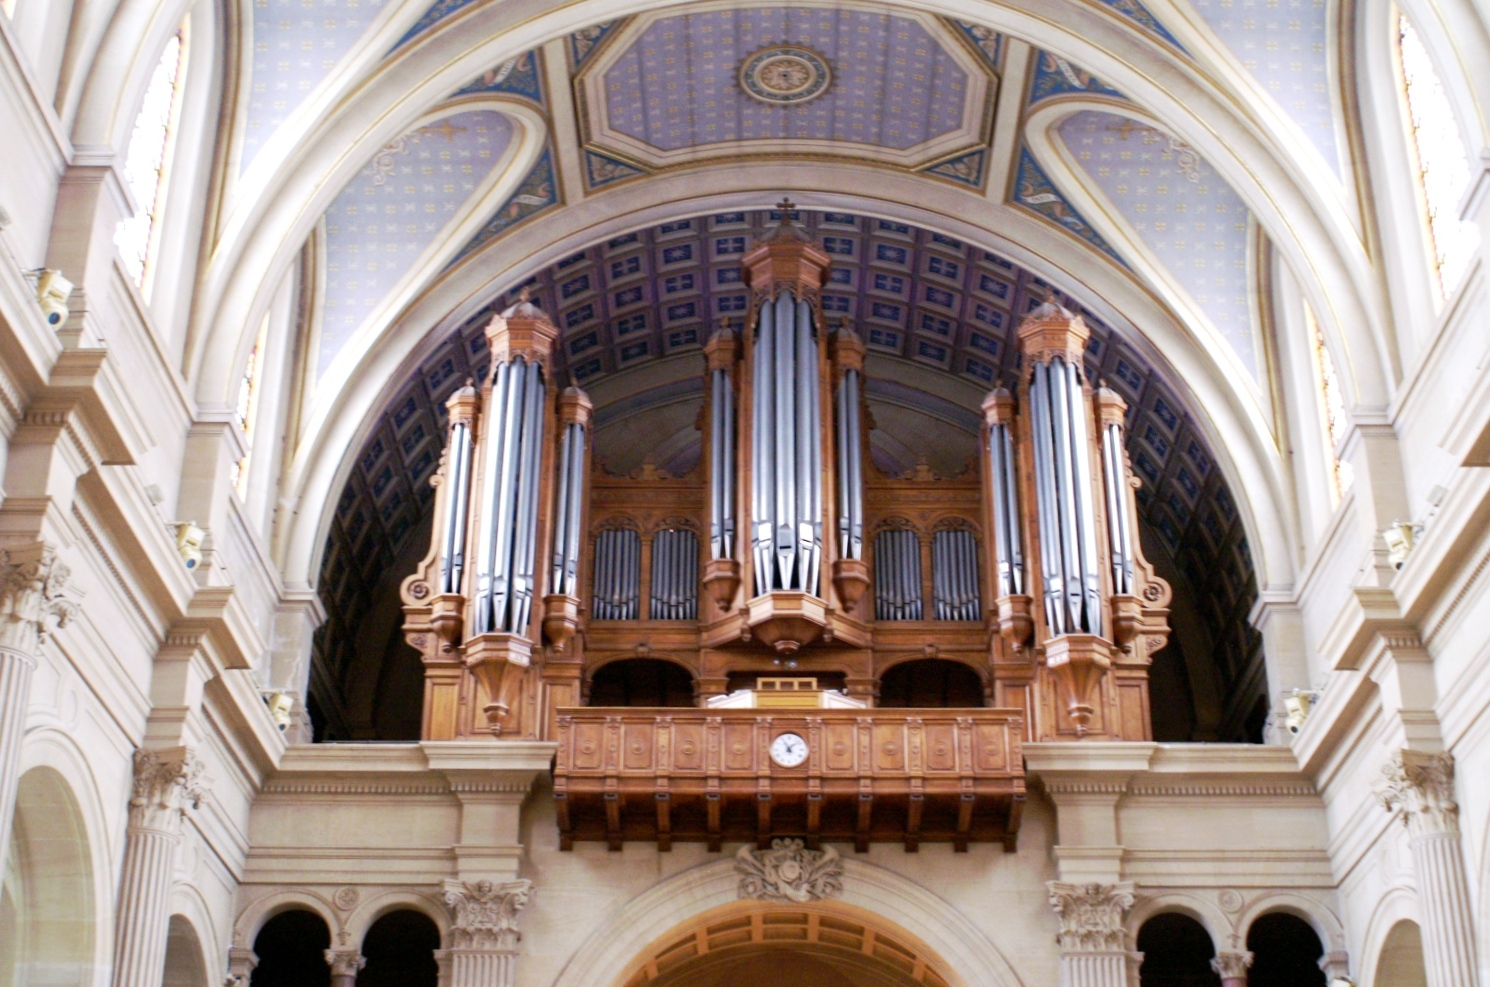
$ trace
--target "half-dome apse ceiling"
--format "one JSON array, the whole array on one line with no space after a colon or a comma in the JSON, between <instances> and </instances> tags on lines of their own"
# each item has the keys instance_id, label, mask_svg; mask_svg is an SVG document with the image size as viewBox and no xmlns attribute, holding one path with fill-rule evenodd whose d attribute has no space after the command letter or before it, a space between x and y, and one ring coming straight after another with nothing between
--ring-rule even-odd
<instances>
[{"instance_id":1,"label":"half-dome apse ceiling","mask_svg":"<svg viewBox=\"0 0 1490 987\"><path fill-rule=\"evenodd\" d=\"M829 326L851 324L869 347L867 370L873 460L880 471L951 475L976 466L981 399L994 385L1016 386L1021 366L1013 331L1022 316L1049 297L1082 314L1093 332L1086 353L1088 372L1128 401L1128 453L1142 485L1137 494L1145 547L1176 586L1176 634L1155 665L1155 710L1167 705L1198 709L1169 739L1240 739L1256 726L1247 722L1262 683L1251 677L1261 645L1246 618L1257 595L1251 557L1234 500L1177 384L1081 302L996 253L912 225L858 215L804 210L792 214L834 259L821 302ZM379 665L402 651L396 585L426 549L432 487L446 428L445 401L458 386L489 371L485 325L524 289L561 330L554 365L558 383L582 385L595 401L596 468L628 473L647 468L682 473L696 467L700 437L696 425L703 392L702 343L722 324L739 332L749 303L739 259L781 217L775 210L730 212L684 218L596 243L503 293L444 341L392 395L356 459L331 524L318 587L330 615L317 636L315 708L330 736L379 737L373 703L349 702L350 684L380 676ZM1159 667L1184 653L1169 696ZM1202 711L1199 693L1211 694L1211 705Z\"/></svg>"}]
</instances>

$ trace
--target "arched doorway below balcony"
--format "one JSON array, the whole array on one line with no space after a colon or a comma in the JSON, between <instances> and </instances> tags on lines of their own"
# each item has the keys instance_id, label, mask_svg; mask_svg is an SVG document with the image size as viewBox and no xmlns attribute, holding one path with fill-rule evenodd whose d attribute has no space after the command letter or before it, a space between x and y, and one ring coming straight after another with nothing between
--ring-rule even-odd
<instances>
[{"instance_id":1,"label":"arched doorway below balcony","mask_svg":"<svg viewBox=\"0 0 1490 987\"><path fill-rule=\"evenodd\" d=\"M626 987L732 987L739 984L768 984L772 987L946 987L957 982L940 957L904 931L878 924L868 915L819 901L798 906L743 901L737 906L713 910L696 924L672 931L632 964L632 973L617 983Z\"/></svg>"}]
</instances>

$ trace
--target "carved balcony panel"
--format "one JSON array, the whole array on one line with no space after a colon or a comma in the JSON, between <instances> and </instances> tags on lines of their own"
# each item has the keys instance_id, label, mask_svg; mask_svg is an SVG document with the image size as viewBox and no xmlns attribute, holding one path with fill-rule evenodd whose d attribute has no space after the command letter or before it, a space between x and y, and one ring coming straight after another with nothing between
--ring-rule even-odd
<instances>
[{"instance_id":1,"label":"carved balcony panel","mask_svg":"<svg viewBox=\"0 0 1490 987\"><path fill-rule=\"evenodd\" d=\"M708 709L588 708L558 710L558 750L553 780L563 850L581 841L603 841L616 851L627 841L648 841L668 850L673 842L704 842L717 851L725 842L752 841L765 849L773 838L798 837L814 847L826 841L852 843L862 852L873 842L897 842L914 851L922 842L950 842L961 852L972 842L999 842L1007 852L1015 849L1025 791L1021 711L1006 709Z\"/></svg>"}]
</instances>

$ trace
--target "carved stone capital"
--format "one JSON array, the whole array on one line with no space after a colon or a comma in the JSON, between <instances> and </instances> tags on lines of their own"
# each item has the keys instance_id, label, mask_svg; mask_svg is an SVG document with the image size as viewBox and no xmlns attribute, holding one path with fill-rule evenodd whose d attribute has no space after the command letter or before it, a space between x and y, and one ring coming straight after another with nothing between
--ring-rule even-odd
<instances>
[{"instance_id":1,"label":"carved stone capital","mask_svg":"<svg viewBox=\"0 0 1490 987\"><path fill-rule=\"evenodd\" d=\"M174 832L178 830L180 820L187 810L196 808L204 795L206 782L201 762L189 748L180 747L157 751L138 748L134 756L134 777L130 809L131 826Z\"/></svg>"},{"instance_id":2,"label":"carved stone capital","mask_svg":"<svg viewBox=\"0 0 1490 987\"><path fill-rule=\"evenodd\" d=\"M1414 837L1438 833L1453 833L1458 831L1457 804L1454 799L1454 758L1449 753L1430 753L1404 749L1394 753L1382 769L1383 783L1377 793L1385 809L1402 819Z\"/></svg>"},{"instance_id":3,"label":"carved stone capital","mask_svg":"<svg viewBox=\"0 0 1490 987\"><path fill-rule=\"evenodd\" d=\"M1224 951L1217 954L1211 961L1211 968L1222 978L1223 982L1232 981L1244 983L1249 969L1254 959L1254 953L1247 951Z\"/></svg>"},{"instance_id":4,"label":"carved stone capital","mask_svg":"<svg viewBox=\"0 0 1490 987\"><path fill-rule=\"evenodd\" d=\"M333 978L343 977L355 978L357 974L366 964L366 960L356 948L329 948L324 951L324 958L330 968Z\"/></svg>"},{"instance_id":5,"label":"carved stone capital","mask_svg":"<svg viewBox=\"0 0 1490 987\"><path fill-rule=\"evenodd\" d=\"M448 879L444 885L444 897L454 919L451 928L451 948L515 952L521 936L517 926L518 915L526 905L533 889L533 881L523 879L496 884L487 880L469 883Z\"/></svg>"},{"instance_id":6,"label":"carved stone capital","mask_svg":"<svg viewBox=\"0 0 1490 987\"><path fill-rule=\"evenodd\" d=\"M58 627L65 626L78 612L77 604L63 595L71 572L69 567L57 560L55 550L44 542L29 546L0 551L0 647L34 656L49 634L49 622L55 618Z\"/></svg>"},{"instance_id":7,"label":"carved stone capital","mask_svg":"<svg viewBox=\"0 0 1490 987\"><path fill-rule=\"evenodd\" d=\"M1079 884L1053 881L1047 883L1048 899L1062 926L1057 940L1064 952L1105 952L1126 950L1126 936L1122 919L1135 900L1133 882L1124 882L1108 885L1095 883Z\"/></svg>"},{"instance_id":8,"label":"carved stone capital","mask_svg":"<svg viewBox=\"0 0 1490 987\"><path fill-rule=\"evenodd\" d=\"M739 875L739 897L775 901L799 903L842 896L844 866L840 855L831 847L820 850L807 849L801 839L774 839L770 850L761 850L747 845L741 847L736 856L736 871Z\"/></svg>"}]
</instances>

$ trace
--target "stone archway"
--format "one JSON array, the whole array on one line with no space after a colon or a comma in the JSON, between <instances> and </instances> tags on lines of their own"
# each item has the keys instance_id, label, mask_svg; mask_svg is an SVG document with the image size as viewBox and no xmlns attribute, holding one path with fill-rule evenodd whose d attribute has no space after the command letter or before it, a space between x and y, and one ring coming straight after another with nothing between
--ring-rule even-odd
<instances>
[{"instance_id":1,"label":"stone archway","mask_svg":"<svg viewBox=\"0 0 1490 987\"><path fill-rule=\"evenodd\" d=\"M1025 983L988 935L957 908L924 887L887 869L854 859L845 859L841 897L798 904L741 899L739 874L733 860L720 859L678 873L633 898L599 925L554 980L554 987L711 987L716 983L760 983L767 987L839 987L843 983L880 987L1024 987ZM786 957L810 959L808 966L826 979L790 983L780 975ZM775 961L771 978L751 980L760 956ZM867 963L848 958L853 951ZM722 958L705 962L705 954Z\"/></svg>"},{"instance_id":2,"label":"stone archway","mask_svg":"<svg viewBox=\"0 0 1490 987\"><path fill-rule=\"evenodd\" d=\"M747 901L714 909L666 936L635 961L623 987L723 987L747 983L769 983L775 987L947 987L954 976L927 946L872 915L842 904L819 902L800 905Z\"/></svg>"},{"instance_id":3,"label":"stone archway","mask_svg":"<svg viewBox=\"0 0 1490 987\"><path fill-rule=\"evenodd\" d=\"M6 965L0 969L0 985L44 982L59 987L81 987L94 979L92 966L95 941L92 865L86 830L74 794L60 773L40 766L25 773L19 784L10 856L5 869L3 899L0 903L0 937L7 941L0 954Z\"/></svg>"}]
</instances>

